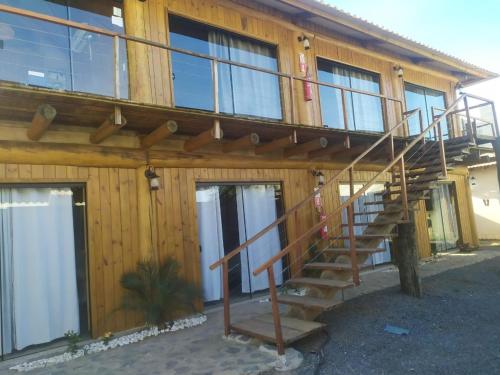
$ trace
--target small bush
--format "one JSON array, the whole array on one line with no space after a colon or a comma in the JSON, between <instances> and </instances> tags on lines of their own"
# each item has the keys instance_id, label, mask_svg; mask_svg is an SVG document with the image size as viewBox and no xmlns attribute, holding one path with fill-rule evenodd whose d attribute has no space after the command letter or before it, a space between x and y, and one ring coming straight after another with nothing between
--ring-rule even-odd
<instances>
[{"instance_id":1,"label":"small bush","mask_svg":"<svg viewBox=\"0 0 500 375\"><path fill-rule=\"evenodd\" d=\"M152 260L141 261L137 263L135 271L125 272L121 278L121 285L126 291L123 297L122 304L122 308L128 310L139 311L143 314L146 325L155 325L163 327L166 322L171 321L176 313L188 310L193 311L195 308L194 304L196 300L201 297L201 291L194 284L187 281L179 276L180 267L177 261L171 258L168 258L159 264Z\"/></svg>"},{"instance_id":2,"label":"small bush","mask_svg":"<svg viewBox=\"0 0 500 375\"><path fill-rule=\"evenodd\" d=\"M68 344L67 351L72 354L74 354L78 351L81 338L79 334L77 332L70 330L71 331L67 331L64 335L67 340Z\"/></svg>"}]
</instances>

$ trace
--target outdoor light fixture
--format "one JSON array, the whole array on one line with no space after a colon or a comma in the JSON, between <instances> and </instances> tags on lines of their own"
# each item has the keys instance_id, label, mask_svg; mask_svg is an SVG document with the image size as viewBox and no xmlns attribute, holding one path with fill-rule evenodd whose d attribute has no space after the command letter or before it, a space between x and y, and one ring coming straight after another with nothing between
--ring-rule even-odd
<instances>
[{"instance_id":1,"label":"outdoor light fixture","mask_svg":"<svg viewBox=\"0 0 500 375\"><path fill-rule=\"evenodd\" d=\"M302 35L298 37L298 41L303 43L303 46L305 50L309 50L310 48L310 42L308 38L304 33L303 35Z\"/></svg>"},{"instance_id":2,"label":"outdoor light fixture","mask_svg":"<svg viewBox=\"0 0 500 375\"><path fill-rule=\"evenodd\" d=\"M404 73L404 72L403 68L399 65L398 66L394 66L394 71L396 71L398 77L401 78L403 77Z\"/></svg>"},{"instance_id":3,"label":"outdoor light fixture","mask_svg":"<svg viewBox=\"0 0 500 375\"><path fill-rule=\"evenodd\" d=\"M150 190L153 191L159 190L160 186L160 179L158 175L156 173L154 167L150 166L149 165L145 171L145 176L149 181L150 186Z\"/></svg>"},{"instance_id":4,"label":"outdoor light fixture","mask_svg":"<svg viewBox=\"0 0 500 375\"><path fill-rule=\"evenodd\" d=\"M311 172L314 177L318 177L318 185L324 185L325 181L325 179L324 174L320 171L316 170L312 170L312 172Z\"/></svg>"}]
</instances>

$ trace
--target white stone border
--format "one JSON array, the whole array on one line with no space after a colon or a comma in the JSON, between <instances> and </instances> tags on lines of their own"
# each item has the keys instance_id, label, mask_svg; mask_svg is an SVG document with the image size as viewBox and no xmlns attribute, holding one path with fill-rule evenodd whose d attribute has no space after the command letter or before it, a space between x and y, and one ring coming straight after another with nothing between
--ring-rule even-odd
<instances>
[{"instance_id":1,"label":"white stone border","mask_svg":"<svg viewBox=\"0 0 500 375\"><path fill-rule=\"evenodd\" d=\"M203 314L197 314L190 317L174 321L170 327L161 330L157 327L148 328L140 331L112 339L106 345L102 340L87 344L83 348L78 350L74 354L67 352L51 357L23 363L10 367L10 370L24 372L39 368L43 368L49 365L58 364L82 357L86 355L96 353L142 341L146 338L193 327L200 325L207 321L207 316Z\"/></svg>"}]
</instances>

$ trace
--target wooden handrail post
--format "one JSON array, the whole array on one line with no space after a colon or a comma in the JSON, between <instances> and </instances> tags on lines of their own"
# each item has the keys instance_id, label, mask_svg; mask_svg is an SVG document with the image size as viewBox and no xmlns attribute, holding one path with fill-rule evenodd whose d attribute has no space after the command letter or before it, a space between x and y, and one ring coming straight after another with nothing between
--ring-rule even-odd
<instances>
[{"instance_id":1,"label":"wooden handrail post","mask_svg":"<svg viewBox=\"0 0 500 375\"><path fill-rule=\"evenodd\" d=\"M355 193L354 190L353 172L353 168L349 168L349 173L350 195L351 203L347 206L348 218L349 242L351 265L352 265L353 281L356 286L360 286L359 269L357 258L356 246L356 242L354 230L354 202L353 198Z\"/></svg>"},{"instance_id":2,"label":"wooden handrail post","mask_svg":"<svg viewBox=\"0 0 500 375\"><path fill-rule=\"evenodd\" d=\"M114 90L115 98L119 99L121 95L120 94L120 40L119 36L115 35L113 38L114 49Z\"/></svg>"},{"instance_id":3,"label":"wooden handrail post","mask_svg":"<svg viewBox=\"0 0 500 375\"><path fill-rule=\"evenodd\" d=\"M424 131L424 125L422 109L419 109L418 111L419 115L418 117L419 119L420 133L423 133ZM425 135L422 139L422 144L424 144L426 143L426 139Z\"/></svg>"},{"instance_id":4,"label":"wooden handrail post","mask_svg":"<svg viewBox=\"0 0 500 375\"><path fill-rule=\"evenodd\" d=\"M467 96L464 96L463 98L466 115L466 122L467 120L466 126L468 134L469 140L473 142L474 142L474 136L472 128L471 120L470 115L470 110L469 108Z\"/></svg>"},{"instance_id":5,"label":"wooden handrail post","mask_svg":"<svg viewBox=\"0 0 500 375\"><path fill-rule=\"evenodd\" d=\"M281 355L285 354L281 323L278 301L277 295L277 291L275 281L273 265L267 268L269 288L270 297L272 309L273 323L274 321L275 336L278 354Z\"/></svg>"},{"instance_id":6,"label":"wooden handrail post","mask_svg":"<svg viewBox=\"0 0 500 375\"><path fill-rule=\"evenodd\" d=\"M302 267L302 258L301 243L299 240L296 245L295 253L293 261L296 265L297 270L292 270L294 276L300 276ZM294 213L294 229L295 237L296 239L299 235L299 222L298 211L297 209Z\"/></svg>"},{"instance_id":7,"label":"wooden handrail post","mask_svg":"<svg viewBox=\"0 0 500 375\"><path fill-rule=\"evenodd\" d=\"M348 118L347 107L347 103L346 94L344 89L341 89L341 101L343 114L344 126L345 130L349 130Z\"/></svg>"},{"instance_id":8,"label":"wooden handrail post","mask_svg":"<svg viewBox=\"0 0 500 375\"><path fill-rule=\"evenodd\" d=\"M381 98L382 102L382 108L383 126L384 132L388 132L386 131L390 130L389 124L388 113L388 106L387 99L384 97Z\"/></svg>"},{"instance_id":9,"label":"wooden handrail post","mask_svg":"<svg viewBox=\"0 0 500 375\"><path fill-rule=\"evenodd\" d=\"M439 148L441 165L443 177L447 178L448 173L447 172L446 159L445 146L441 127L439 122L437 127L438 131L439 141Z\"/></svg>"},{"instance_id":10,"label":"wooden handrail post","mask_svg":"<svg viewBox=\"0 0 500 375\"><path fill-rule=\"evenodd\" d=\"M295 106L294 79L292 75L290 75L289 77L289 81L290 109L290 124L295 124Z\"/></svg>"},{"instance_id":11,"label":"wooden handrail post","mask_svg":"<svg viewBox=\"0 0 500 375\"><path fill-rule=\"evenodd\" d=\"M224 260L222 272L223 272L223 281L224 315L224 333L227 337L230 333L230 307L229 284L229 271L228 260Z\"/></svg>"},{"instance_id":12,"label":"wooden handrail post","mask_svg":"<svg viewBox=\"0 0 500 375\"><path fill-rule=\"evenodd\" d=\"M409 218L408 197L407 193L406 174L404 156L402 155L399 162L400 163L399 167L400 173L400 183L401 197L403 216L403 220L408 222Z\"/></svg>"}]
</instances>

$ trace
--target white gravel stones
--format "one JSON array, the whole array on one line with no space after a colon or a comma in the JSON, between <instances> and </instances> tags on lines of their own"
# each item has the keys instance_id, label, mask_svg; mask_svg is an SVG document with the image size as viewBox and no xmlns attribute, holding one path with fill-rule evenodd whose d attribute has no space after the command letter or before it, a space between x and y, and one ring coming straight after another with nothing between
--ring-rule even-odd
<instances>
[{"instance_id":1,"label":"white gravel stones","mask_svg":"<svg viewBox=\"0 0 500 375\"><path fill-rule=\"evenodd\" d=\"M303 360L303 355L298 351L292 348L287 348L284 355L278 355L277 351L275 347L270 345L264 345L264 344L259 347L259 350L265 353L271 354L276 357L276 361L272 364L275 370L281 372L285 372L293 370L297 368L302 364Z\"/></svg>"},{"instance_id":2,"label":"white gravel stones","mask_svg":"<svg viewBox=\"0 0 500 375\"><path fill-rule=\"evenodd\" d=\"M88 354L96 353L142 341L146 338L193 327L200 325L207 321L206 315L202 314L197 314L190 317L173 321L171 325L163 330L157 327L153 327L129 334L112 339L106 345L103 341L99 341L84 345L83 348L78 350L74 353L65 352L65 353L48 358L41 359L29 362L25 362L17 365L10 368L10 370L15 370L21 372L26 372L38 368L42 368L51 365L65 362L82 357Z\"/></svg>"}]
</instances>

